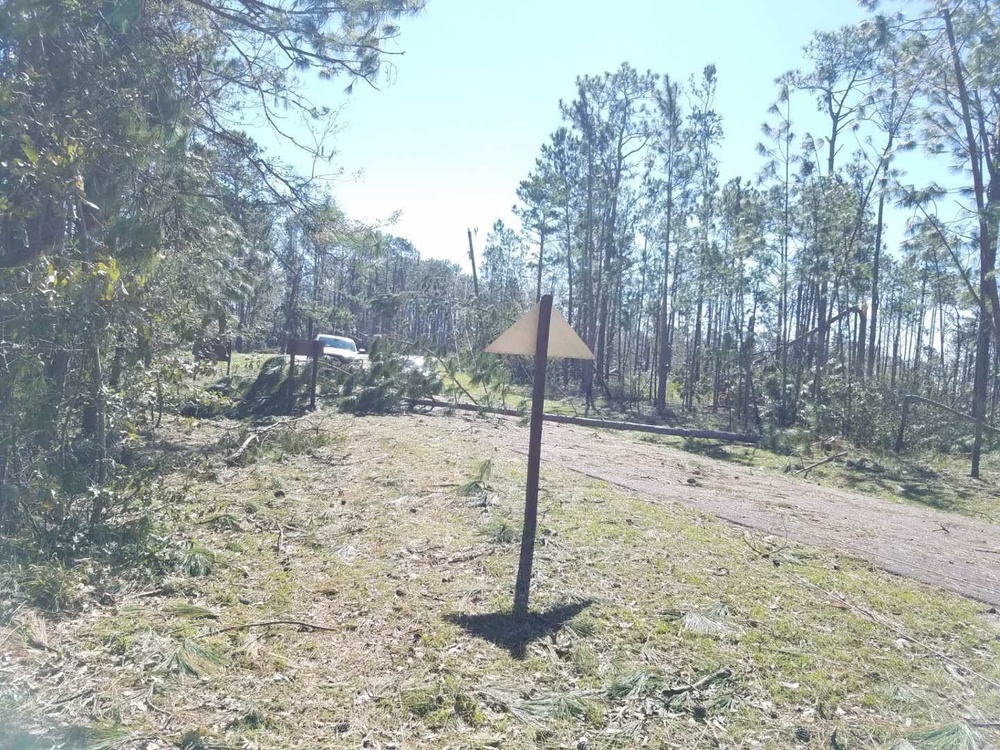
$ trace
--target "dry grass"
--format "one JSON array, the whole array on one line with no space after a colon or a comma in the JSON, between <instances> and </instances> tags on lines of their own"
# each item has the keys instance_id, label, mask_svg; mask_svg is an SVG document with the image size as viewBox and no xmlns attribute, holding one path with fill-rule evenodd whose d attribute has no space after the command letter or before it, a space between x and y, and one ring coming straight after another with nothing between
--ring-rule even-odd
<instances>
[{"instance_id":1,"label":"dry grass","mask_svg":"<svg viewBox=\"0 0 1000 750\"><path fill-rule=\"evenodd\" d=\"M43 617L21 607L0 634L0 748L87 747L369 748L678 747L886 747L903 740L920 749L956 736L964 747L989 747L998 730L975 725L1000 721L1000 619L979 604L872 570L865 563L749 534L676 505L650 504L644 497L544 466L533 608L545 618L517 624L508 617L517 552L509 531L518 529L524 459L505 448L524 431L482 420L435 417L358 418L325 416L327 440L287 450L263 451L250 466L226 466L224 451L208 452L165 479L188 498L175 512L176 531L213 562L206 576L179 575L152 591L121 591L111 602L86 601L74 617ZM193 448L219 440L220 426L185 423L170 438Z\"/></svg>"},{"instance_id":2,"label":"dry grass","mask_svg":"<svg viewBox=\"0 0 1000 750\"><path fill-rule=\"evenodd\" d=\"M1000 452L988 452L983 455L981 480L971 479L968 457L927 452L916 452L900 455L871 453L844 442L833 440L803 443L792 455L777 454L760 447L721 444L714 442L642 436L643 442L656 443L736 464L764 469L800 478L804 486L812 483L880 497L892 502L901 502L964 515L1000 524L1000 491L995 480L1000 473ZM823 459L835 456L842 452L847 455L804 472L805 468Z\"/></svg>"}]
</instances>

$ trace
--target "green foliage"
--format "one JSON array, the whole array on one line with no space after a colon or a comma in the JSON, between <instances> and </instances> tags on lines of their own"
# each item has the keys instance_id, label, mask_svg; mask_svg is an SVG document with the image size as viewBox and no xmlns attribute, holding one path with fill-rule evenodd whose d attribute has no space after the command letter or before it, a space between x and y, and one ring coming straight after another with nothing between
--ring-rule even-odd
<instances>
[{"instance_id":1,"label":"green foliage","mask_svg":"<svg viewBox=\"0 0 1000 750\"><path fill-rule=\"evenodd\" d=\"M473 497L480 496L488 492L491 488L489 483L493 470L493 459L487 459L480 463L476 470L475 475L472 479L459 487L459 494L468 497Z\"/></svg>"},{"instance_id":2,"label":"green foliage","mask_svg":"<svg viewBox=\"0 0 1000 750\"><path fill-rule=\"evenodd\" d=\"M266 360L262 365L256 378L242 396L235 413L239 418L251 415L260 416L288 413L289 388L301 384L301 376L296 378L298 383L290 383L288 375L288 357L274 356Z\"/></svg>"},{"instance_id":3,"label":"green foliage","mask_svg":"<svg viewBox=\"0 0 1000 750\"><path fill-rule=\"evenodd\" d=\"M519 542L521 537L520 531L517 527L510 519L504 518L498 518L490 521L485 531L490 540L495 544L505 546L513 545Z\"/></svg>"},{"instance_id":4,"label":"green foliage","mask_svg":"<svg viewBox=\"0 0 1000 750\"><path fill-rule=\"evenodd\" d=\"M226 657L218 648L197 640L185 638L180 641L167 655L158 668L162 672L183 677L187 676L200 677L209 673L226 662Z\"/></svg>"},{"instance_id":5,"label":"green foliage","mask_svg":"<svg viewBox=\"0 0 1000 750\"><path fill-rule=\"evenodd\" d=\"M233 375L225 377L204 388L193 386L188 389L188 394L181 404L178 411L181 416L203 418L212 418L227 415L234 412L245 392L250 389L252 382L246 377Z\"/></svg>"},{"instance_id":6,"label":"green foliage","mask_svg":"<svg viewBox=\"0 0 1000 750\"><path fill-rule=\"evenodd\" d=\"M411 691L404 694L402 698L402 704L404 709L409 713L415 716L423 718L428 716L439 710L440 702L440 693L435 689L421 689Z\"/></svg>"},{"instance_id":7,"label":"green foliage","mask_svg":"<svg viewBox=\"0 0 1000 750\"><path fill-rule=\"evenodd\" d=\"M166 612L173 616L191 619L217 619L218 615L210 610L196 605L185 603L176 603L165 608Z\"/></svg>"},{"instance_id":8,"label":"green foliage","mask_svg":"<svg viewBox=\"0 0 1000 750\"><path fill-rule=\"evenodd\" d=\"M193 577L199 577L211 575L215 564L215 554L192 540L183 544L179 557L179 567L184 574Z\"/></svg>"},{"instance_id":9,"label":"green foliage","mask_svg":"<svg viewBox=\"0 0 1000 750\"><path fill-rule=\"evenodd\" d=\"M144 556L147 545L154 542L156 536L154 527L147 514L150 507L168 504L173 500L173 494L158 487L154 480L137 471L128 474L118 469L102 488L90 484L85 475L67 472L60 483L52 481L35 488L32 497L20 497L21 519L31 544L18 541L18 537L12 538L14 553L19 559L32 560L54 558L67 563L80 555L108 559L120 556L124 559Z\"/></svg>"},{"instance_id":10,"label":"green foliage","mask_svg":"<svg viewBox=\"0 0 1000 750\"><path fill-rule=\"evenodd\" d=\"M360 371L348 374L343 382L339 407L342 411L359 415L392 413L405 409L407 401L431 398L441 392L442 382L436 373L424 368L415 366L407 360L384 338L377 338L369 351L369 364Z\"/></svg>"},{"instance_id":11,"label":"green foliage","mask_svg":"<svg viewBox=\"0 0 1000 750\"><path fill-rule=\"evenodd\" d=\"M794 455L810 455L811 451L812 434L807 430L796 428L791 428L783 430L773 430L766 434L761 446L776 454L785 456Z\"/></svg>"},{"instance_id":12,"label":"green foliage","mask_svg":"<svg viewBox=\"0 0 1000 750\"><path fill-rule=\"evenodd\" d=\"M448 680L440 687L420 688L403 692L401 702L403 709L409 714L420 719L430 727L442 727L457 718L469 726L475 728L484 724L485 716L478 702L467 691L463 691L459 686Z\"/></svg>"},{"instance_id":13,"label":"green foliage","mask_svg":"<svg viewBox=\"0 0 1000 750\"><path fill-rule=\"evenodd\" d=\"M464 692L459 692L455 697L455 713L464 723L471 727L476 728L482 726L485 722L485 716L478 702L470 695Z\"/></svg>"},{"instance_id":14,"label":"green foliage","mask_svg":"<svg viewBox=\"0 0 1000 750\"><path fill-rule=\"evenodd\" d=\"M650 695L654 695L660 691L665 684L665 680L659 675L640 670L616 679L608 688L606 693L611 700L623 700Z\"/></svg>"},{"instance_id":15,"label":"green foliage","mask_svg":"<svg viewBox=\"0 0 1000 750\"><path fill-rule=\"evenodd\" d=\"M892 746L893 750L984 750L988 746L976 732L964 723L953 723L909 735Z\"/></svg>"},{"instance_id":16,"label":"green foliage","mask_svg":"<svg viewBox=\"0 0 1000 750\"><path fill-rule=\"evenodd\" d=\"M312 120L330 115L303 97L295 71L313 67L324 77L372 78L380 68L383 45L399 33L394 20L420 9L420 0L364 0L334 7L315 2L275 2L263 16L241 4L84 0L13 0L0 4L0 237L0 315L5 323L0 349L0 523L2 534L77 537L93 534L121 506L108 488L128 463L129 445L142 430L158 426L165 408L198 417L227 413L239 382L208 390L192 387L191 376L205 373L210 366L188 363L173 354L199 339L216 337L244 345L288 334L280 316L293 323L303 287L298 283L292 306L282 311L276 267L303 274L299 245L281 229L319 208L302 181L267 155L238 128L248 102L257 102L267 110L290 108ZM250 400L255 413L277 413L275 388ZM80 497L92 487L92 517L84 521ZM289 244L297 262L285 265L276 248ZM63 550L86 546L77 538L60 541Z\"/></svg>"},{"instance_id":17,"label":"green foliage","mask_svg":"<svg viewBox=\"0 0 1000 750\"><path fill-rule=\"evenodd\" d=\"M518 394L515 390L511 371L504 359L481 351L442 354L437 358L445 374L443 388L445 394L450 400L465 401L474 400L483 407L508 407L508 401Z\"/></svg>"},{"instance_id":18,"label":"green foliage","mask_svg":"<svg viewBox=\"0 0 1000 750\"><path fill-rule=\"evenodd\" d=\"M112 724L96 724L92 725L71 727L66 733L65 742L68 747L86 750L113 750L126 747L133 734L131 730L126 727Z\"/></svg>"},{"instance_id":19,"label":"green foliage","mask_svg":"<svg viewBox=\"0 0 1000 750\"><path fill-rule=\"evenodd\" d=\"M263 710L256 708L252 708L245 714L232 722L232 726L252 730L269 729L273 730L278 728L280 724L277 718Z\"/></svg>"},{"instance_id":20,"label":"green foliage","mask_svg":"<svg viewBox=\"0 0 1000 750\"><path fill-rule=\"evenodd\" d=\"M28 601L34 606L49 613L72 612L79 608L81 600L80 591L83 582L79 571L69 568L58 561L30 564L20 577L20 584Z\"/></svg>"},{"instance_id":21,"label":"green foliage","mask_svg":"<svg viewBox=\"0 0 1000 750\"><path fill-rule=\"evenodd\" d=\"M559 719L568 720L579 719L595 725L599 724L603 717L603 710L600 704L589 696L567 693L548 695L524 701L511 706L511 713L526 723L538 723L546 719Z\"/></svg>"}]
</instances>

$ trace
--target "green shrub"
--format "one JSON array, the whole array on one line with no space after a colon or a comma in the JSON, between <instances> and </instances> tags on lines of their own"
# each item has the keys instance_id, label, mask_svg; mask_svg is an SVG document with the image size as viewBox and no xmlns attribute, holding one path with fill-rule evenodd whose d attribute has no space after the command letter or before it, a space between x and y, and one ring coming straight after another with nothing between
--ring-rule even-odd
<instances>
[{"instance_id":1,"label":"green shrub","mask_svg":"<svg viewBox=\"0 0 1000 750\"><path fill-rule=\"evenodd\" d=\"M346 376L340 389L342 396L339 405L341 411L360 415L393 413L402 410L408 401L428 398L441 392L442 382L436 373L425 368L416 367L403 357L386 339L376 338L371 347L368 366Z\"/></svg>"},{"instance_id":2,"label":"green shrub","mask_svg":"<svg viewBox=\"0 0 1000 750\"><path fill-rule=\"evenodd\" d=\"M244 392L234 413L238 417L278 415L288 413L290 388L296 392L301 391L307 381L308 375L300 368L293 381L288 375L288 358L284 356L273 356L264 361L256 378Z\"/></svg>"},{"instance_id":3,"label":"green shrub","mask_svg":"<svg viewBox=\"0 0 1000 750\"><path fill-rule=\"evenodd\" d=\"M31 605L47 612L55 613L78 610L81 601L80 591L82 577L80 572L64 565L58 561L30 564L20 577L20 584L27 600Z\"/></svg>"}]
</instances>

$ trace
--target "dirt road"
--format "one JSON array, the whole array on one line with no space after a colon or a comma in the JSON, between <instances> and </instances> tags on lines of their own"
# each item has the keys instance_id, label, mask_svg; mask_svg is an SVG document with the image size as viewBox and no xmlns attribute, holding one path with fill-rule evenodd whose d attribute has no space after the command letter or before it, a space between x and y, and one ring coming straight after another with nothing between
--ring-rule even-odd
<instances>
[{"instance_id":1,"label":"dirt road","mask_svg":"<svg viewBox=\"0 0 1000 750\"><path fill-rule=\"evenodd\" d=\"M567 469L660 499L680 502L732 523L756 529L796 542L833 549L864 559L891 573L911 577L995 606L1000 606L1000 525L930 509L819 486L794 478L702 457L660 445L640 442L633 436L566 425L546 424L543 443L543 483L545 463L557 464ZM527 429L507 419L497 435L505 447L517 453L526 453Z\"/></svg>"}]
</instances>

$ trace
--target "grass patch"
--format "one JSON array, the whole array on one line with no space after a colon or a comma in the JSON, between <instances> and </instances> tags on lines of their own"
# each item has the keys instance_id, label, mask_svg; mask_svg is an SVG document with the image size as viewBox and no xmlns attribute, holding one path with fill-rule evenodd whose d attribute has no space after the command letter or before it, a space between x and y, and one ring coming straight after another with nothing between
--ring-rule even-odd
<instances>
[{"instance_id":1,"label":"grass patch","mask_svg":"<svg viewBox=\"0 0 1000 750\"><path fill-rule=\"evenodd\" d=\"M196 746L288 748L331 745L355 747L574 747L586 736L590 748L741 746L987 748L1000 740L995 730L954 721L988 722L1000 713L1000 621L988 608L822 550L773 543L689 511L544 465L531 619L517 622L509 615L523 497L524 457L508 450L513 435L477 418L314 416L328 440L304 451L264 450L250 463L226 464L218 427L206 422L175 436L201 447L214 481L196 481L182 464L164 480L186 488L169 513L176 540L172 554L205 550L212 564L208 575L190 575L185 565L149 587L123 586L100 600L101 591L84 589L71 618L41 611L0 622L0 747L14 746L3 731L56 747L69 727L113 726L131 741L176 746L189 727ZM472 478L488 486L492 504L484 508L455 492Z\"/></svg>"},{"instance_id":2,"label":"grass patch","mask_svg":"<svg viewBox=\"0 0 1000 750\"><path fill-rule=\"evenodd\" d=\"M893 750L986 750L988 746L980 735L964 723L953 723L921 732L911 734L907 737L893 744Z\"/></svg>"},{"instance_id":3,"label":"grass patch","mask_svg":"<svg viewBox=\"0 0 1000 750\"><path fill-rule=\"evenodd\" d=\"M173 675L182 676L201 677L220 667L226 660L224 654L214 646L191 639L184 639L170 651L160 666L160 671Z\"/></svg>"}]
</instances>

